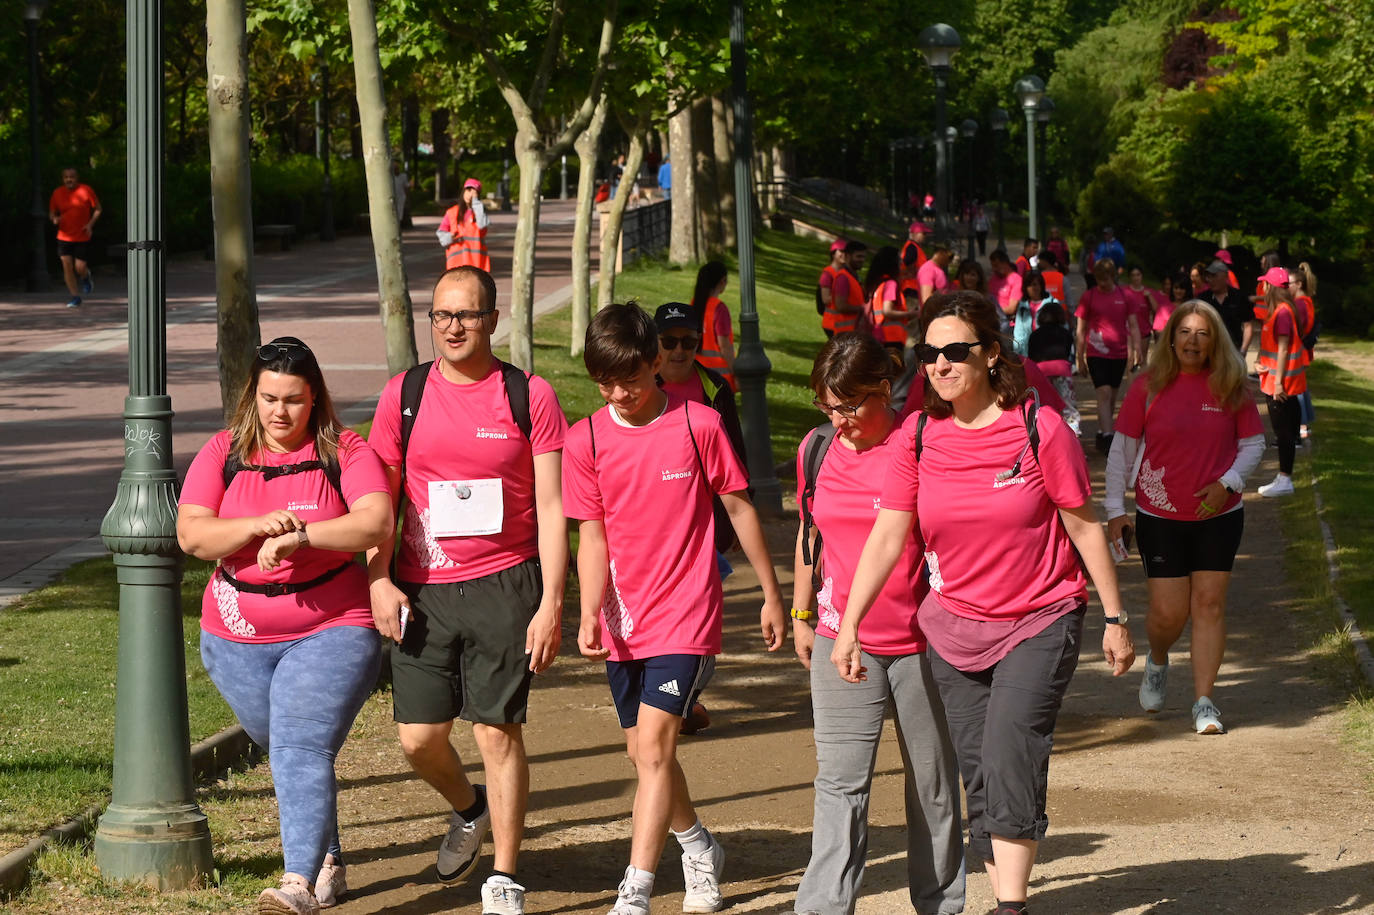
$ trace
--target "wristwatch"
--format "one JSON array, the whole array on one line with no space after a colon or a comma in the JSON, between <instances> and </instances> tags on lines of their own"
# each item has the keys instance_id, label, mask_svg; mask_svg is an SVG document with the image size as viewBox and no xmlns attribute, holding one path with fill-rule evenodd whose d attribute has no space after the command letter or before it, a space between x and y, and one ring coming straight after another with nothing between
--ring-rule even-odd
<instances>
[{"instance_id":1,"label":"wristwatch","mask_svg":"<svg viewBox=\"0 0 1374 915\"><path fill-rule=\"evenodd\" d=\"M1125 625L1128 621L1128 615L1124 608L1119 610L1117 615L1109 616L1104 617L1104 624L1109 625Z\"/></svg>"},{"instance_id":2,"label":"wristwatch","mask_svg":"<svg viewBox=\"0 0 1374 915\"><path fill-rule=\"evenodd\" d=\"M790 613L791 618L795 620L808 621L814 619L816 615L814 611L792 607Z\"/></svg>"}]
</instances>

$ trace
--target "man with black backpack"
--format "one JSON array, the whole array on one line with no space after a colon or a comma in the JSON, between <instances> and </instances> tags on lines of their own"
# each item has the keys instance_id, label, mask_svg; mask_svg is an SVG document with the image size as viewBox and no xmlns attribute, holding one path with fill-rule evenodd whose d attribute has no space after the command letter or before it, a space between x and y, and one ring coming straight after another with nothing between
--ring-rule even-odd
<instances>
[{"instance_id":1,"label":"man with black backpack","mask_svg":"<svg viewBox=\"0 0 1374 915\"><path fill-rule=\"evenodd\" d=\"M483 913L523 913L524 888L514 880L530 781L522 734L532 676L550 666L558 652L568 546L561 497L561 454L568 423L549 383L501 361L492 354L491 337L497 323L495 282L487 271L464 265L446 271L436 284L430 313L432 339L439 358L393 378L382 392L369 441L386 466L396 502L405 502L400 549L393 562L391 538L368 555L373 615L380 633L398 643L392 654L394 709L401 745L412 766L453 807L450 828L438 852L437 873L443 883L462 883L475 871L488 828L493 833L494 871L482 887ZM455 718L471 721L486 773L486 786L471 785L449 737Z\"/></svg>"}]
</instances>

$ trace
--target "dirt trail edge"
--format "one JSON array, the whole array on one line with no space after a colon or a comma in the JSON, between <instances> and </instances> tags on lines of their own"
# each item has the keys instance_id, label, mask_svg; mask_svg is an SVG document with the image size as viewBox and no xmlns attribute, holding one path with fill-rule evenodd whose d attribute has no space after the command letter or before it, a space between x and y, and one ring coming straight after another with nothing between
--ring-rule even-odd
<instances>
[{"instance_id":1,"label":"dirt trail edge","mask_svg":"<svg viewBox=\"0 0 1374 915\"><path fill-rule=\"evenodd\" d=\"M1100 656L1100 606L1091 606L1084 654L1061 716L1050 774L1050 835L1042 845L1032 890L1036 913L1374 913L1374 805L1367 785L1336 743L1341 697L1315 680L1290 618L1277 508L1251 494L1230 602L1228 653L1215 697L1232 732L1216 738L1192 735L1186 635L1173 657L1177 665L1165 711L1148 719L1137 707L1139 668L1114 681ZM708 732L684 740L680 752L701 816L725 844L728 912L788 912L810 848L814 756L806 675L790 651L769 656L758 648L756 589L746 563L727 583L726 652L705 697L714 721ZM531 913L605 913L628 856L630 802L634 783L601 669L576 657L570 606L562 658L536 685L527 733L532 775L529 827L520 867ZM439 797L413 779L395 743L387 701L373 700L339 760L341 822L353 893L338 913L480 913L478 885L445 889L434 880L434 852L447 820ZM911 911L905 894L900 762L889 726L874 780L871 841L859 915ZM658 870L654 912L678 912L683 885L672 841ZM1135 560L1120 567L1136 638L1143 644L1144 574ZM988 912L994 903L980 868L970 876L968 913ZM768 526L774 547L792 543L794 520ZM458 729L460 752L480 770L469 729ZM790 549L773 556L781 569L790 558Z\"/></svg>"}]
</instances>

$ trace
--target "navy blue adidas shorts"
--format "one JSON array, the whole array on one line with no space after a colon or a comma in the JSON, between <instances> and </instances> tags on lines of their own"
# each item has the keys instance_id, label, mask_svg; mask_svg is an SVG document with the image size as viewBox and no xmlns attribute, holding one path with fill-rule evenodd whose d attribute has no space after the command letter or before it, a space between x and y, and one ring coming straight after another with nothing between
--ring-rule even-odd
<instances>
[{"instance_id":1,"label":"navy blue adidas shorts","mask_svg":"<svg viewBox=\"0 0 1374 915\"><path fill-rule=\"evenodd\" d=\"M682 655L674 654L634 660L606 662L607 676L621 726L627 728L636 726L641 703L684 719L713 674L715 666L715 656Z\"/></svg>"}]
</instances>

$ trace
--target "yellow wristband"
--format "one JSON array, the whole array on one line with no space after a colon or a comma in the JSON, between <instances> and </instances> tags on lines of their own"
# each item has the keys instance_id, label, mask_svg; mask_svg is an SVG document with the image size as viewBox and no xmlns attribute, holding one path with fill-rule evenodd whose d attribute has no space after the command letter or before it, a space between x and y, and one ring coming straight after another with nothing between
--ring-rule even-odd
<instances>
[{"instance_id":1,"label":"yellow wristband","mask_svg":"<svg viewBox=\"0 0 1374 915\"><path fill-rule=\"evenodd\" d=\"M816 615L814 611L801 609L793 607L790 612L791 618L795 620L808 621L815 618Z\"/></svg>"}]
</instances>

